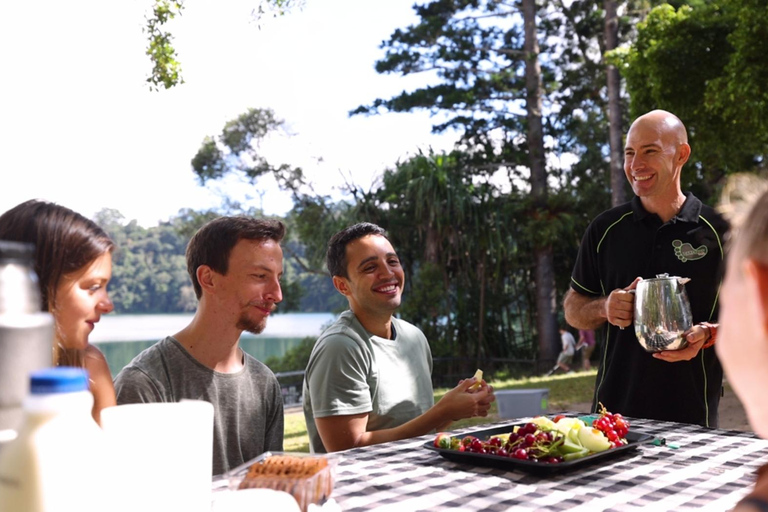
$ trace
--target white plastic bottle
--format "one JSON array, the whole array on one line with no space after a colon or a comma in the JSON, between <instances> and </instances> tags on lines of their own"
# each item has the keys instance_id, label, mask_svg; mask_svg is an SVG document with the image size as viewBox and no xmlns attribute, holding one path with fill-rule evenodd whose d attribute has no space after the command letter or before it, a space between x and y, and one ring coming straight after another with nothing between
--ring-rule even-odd
<instances>
[{"instance_id":1,"label":"white plastic bottle","mask_svg":"<svg viewBox=\"0 0 768 512\"><path fill-rule=\"evenodd\" d=\"M103 433L91 416L93 397L89 390L87 371L78 368L58 367L33 372L30 377L30 393L24 402L25 416L17 438L5 445L0 454L0 512L41 512L109 510L109 504L104 501L107 495L105 484L108 471Z\"/></svg>"}]
</instances>

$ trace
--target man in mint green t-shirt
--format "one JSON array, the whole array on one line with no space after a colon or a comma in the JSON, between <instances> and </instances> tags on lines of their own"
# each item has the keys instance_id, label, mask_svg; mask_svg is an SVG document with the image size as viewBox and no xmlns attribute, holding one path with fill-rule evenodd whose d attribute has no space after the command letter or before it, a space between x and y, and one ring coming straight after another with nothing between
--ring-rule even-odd
<instances>
[{"instance_id":1,"label":"man in mint green t-shirt","mask_svg":"<svg viewBox=\"0 0 768 512\"><path fill-rule=\"evenodd\" d=\"M371 223L359 223L334 234L328 244L327 263L335 288L348 299L350 309L342 314L317 340L306 369L303 394L303 404L312 452L336 451L417 436L444 429L454 420L476 416L486 416L494 397L492 388L482 381L478 389L469 389L475 382L474 378L463 380L435 405L431 381L432 363L431 351L425 336L416 326L392 316L400 305L405 276L398 258L383 229Z\"/></svg>"}]
</instances>

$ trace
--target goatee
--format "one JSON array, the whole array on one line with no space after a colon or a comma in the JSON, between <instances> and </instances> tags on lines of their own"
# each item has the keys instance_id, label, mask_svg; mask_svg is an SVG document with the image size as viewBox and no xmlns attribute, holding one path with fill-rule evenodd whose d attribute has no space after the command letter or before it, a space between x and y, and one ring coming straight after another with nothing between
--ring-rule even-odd
<instances>
[{"instance_id":1,"label":"goatee","mask_svg":"<svg viewBox=\"0 0 768 512\"><path fill-rule=\"evenodd\" d=\"M266 318L265 318L258 322L254 322L252 319L246 317L242 317L237 321L236 327L241 330L257 335L261 333L265 329L266 325Z\"/></svg>"}]
</instances>

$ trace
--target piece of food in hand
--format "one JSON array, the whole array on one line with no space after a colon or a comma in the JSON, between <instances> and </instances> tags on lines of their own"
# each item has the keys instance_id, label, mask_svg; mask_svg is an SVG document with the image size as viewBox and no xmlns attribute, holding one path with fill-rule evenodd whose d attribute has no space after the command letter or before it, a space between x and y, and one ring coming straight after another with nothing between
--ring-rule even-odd
<instances>
[{"instance_id":1,"label":"piece of food in hand","mask_svg":"<svg viewBox=\"0 0 768 512\"><path fill-rule=\"evenodd\" d=\"M438 433L434 441L434 446L438 448L445 449L452 449L452 440L450 435L446 433Z\"/></svg>"},{"instance_id":2,"label":"piece of food in hand","mask_svg":"<svg viewBox=\"0 0 768 512\"><path fill-rule=\"evenodd\" d=\"M599 429L587 427L585 428L581 428L578 433L579 442L587 449L596 453L604 451L611 447L611 443Z\"/></svg>"},{"instance_id":3,"label":"piece of food in hand","mask_svg":"<svg viewBox=\"0 0 768 512\"><path fill-rule=\"evenodd\" d=\"M469 387L468 389L469 391L473 391L479 388L481 384L483 374L482 370L479 369L475 372L474 377L476 381L476 382Z\"/></svg>"}]
</instances>

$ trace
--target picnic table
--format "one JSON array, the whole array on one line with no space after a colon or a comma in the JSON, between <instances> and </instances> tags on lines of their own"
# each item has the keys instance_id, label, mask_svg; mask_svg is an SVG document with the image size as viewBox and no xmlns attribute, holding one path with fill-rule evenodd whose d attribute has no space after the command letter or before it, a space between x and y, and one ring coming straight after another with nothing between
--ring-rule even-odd
<instances>
[{"instance_id":1,"label":"picnic table","mask_svg":"<svg viewBox=\"0 0 768 512\"><path fill-rule=\"evenodd\" d=\"M585 466L554 474L537 475L522 471L486 467L464 462L453 462L422 446L435 438L431 435L341 452L333 498L344 512L378 510L390 510L400 512L454 510L468 511L535 510L568 511L629 510L671 510L690 509L718 511L730 510L751 489L757 468L768 462L768 442L748 432L713 429L687 424L631 418L631 431L653 435L659 442L640 445L619 455ZM523 424L526 418L459 430L451 435L463 435L492 426Z\"/></svg>"}]
</instances>

